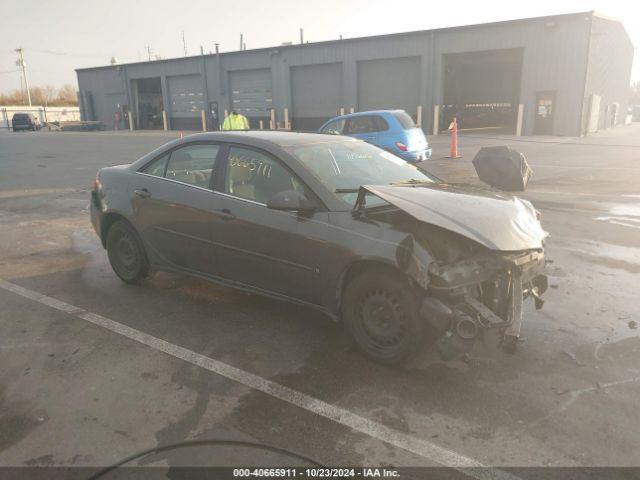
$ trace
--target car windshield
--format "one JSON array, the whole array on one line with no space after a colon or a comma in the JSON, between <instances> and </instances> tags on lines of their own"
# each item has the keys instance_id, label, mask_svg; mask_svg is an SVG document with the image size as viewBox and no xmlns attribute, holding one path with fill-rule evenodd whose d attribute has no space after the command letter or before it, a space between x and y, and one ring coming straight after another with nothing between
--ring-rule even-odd
<instances>
[{"instance_id":1,"label":"car windshield","mask_svg":"<svg viewBox=\"0 0 640 480\"><path fill-rule=\"evenodd\" d=\"M345 141L328 142L288 147L287 150L299 160L325 184L328 188L345 201L351 204L355 203L359 188L363 185L383 185L403 183L434 183L438 180L402 159L382 149L361 141Z\"/></svg>"}]
</instances>

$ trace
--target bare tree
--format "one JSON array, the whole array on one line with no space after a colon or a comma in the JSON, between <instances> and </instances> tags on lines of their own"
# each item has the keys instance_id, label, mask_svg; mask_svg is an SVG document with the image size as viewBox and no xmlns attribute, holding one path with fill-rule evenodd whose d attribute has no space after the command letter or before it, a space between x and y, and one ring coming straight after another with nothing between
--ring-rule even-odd
<instances>
[{"instance_id":1,"label":"bare tree","mask_svg":"<svg viewBox=\"0 0 640 480\"><path fill-rule=\"evenodd\" d=\"M30 92L33 105L52 106L77 106L76 88L72 85L66 85L58 90L54 87L50 85L46 85L42 87L34 87L30 88ZM19 90L13 90L5 94L0 94L0 105L15 106L25 106L24 94Z\"/></svg>"},{"instance_id":2,"label":"bare tree","mask_svg":"<svg viewBox=\"0 0 640 480\"><path fill-rule=\"evenodd\" d=\"M77 105L77 101L76 88L72 85L69 84L65 85L59 90L57 100L61 105Z\"/></svg>"},{"instance_id":3,"label":"bare tree","mask_svg":"<svg viewBox=\"0 0 640 480\"><path fill-rule=\"evenodd\" d=\"M45 106L52 104L55 100L57 96L57 92L56 88L51 85L47 84L42 87L42 89L44 97Z\"/></svg>"}]
</instances>

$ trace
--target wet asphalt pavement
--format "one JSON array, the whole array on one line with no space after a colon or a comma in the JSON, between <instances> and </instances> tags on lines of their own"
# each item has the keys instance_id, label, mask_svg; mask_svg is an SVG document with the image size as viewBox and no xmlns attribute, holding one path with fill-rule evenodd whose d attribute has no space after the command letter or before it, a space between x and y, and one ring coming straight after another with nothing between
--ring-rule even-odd
<instances>
[{"instance_id":1,"label":"wet asphalt pavement","mask_svg":"<svg viewBox=\"0 0 640 480\"><path fill-rule=\"evenodd\" d=\"M640 124L582 138L461 136L462 160L446 159L448 136L431 137L435 158L420 165L449 181L477 181L470 160L481 145L507 144L526 153L535 174L525 195L543 214L543 225L551 234L548 245L550 287L542 311L526 303L522 345L514 356L479 346L468 361L442 362L428 349L403 368L383 368L356 354L338 326L316 312L177 275L159 274L140 288L122 284L112 272L105 253L91 227L88 215L89 189L98 168L131 161L174 137L177 133L0 133L0 279L54 298L343 409L412 438L491 466L640 466L640 311L638 304L640 269ZM106 465L145 448L195 439L231 439L265 443L301 453L328 465L435 465L440 456L412 452L285 401L5 289L0 289L0 465ZM289 457L242 448L204 446L183 449L142 459L141 463L168 466L192 465L295 464Z\"/></svg>"}]
</instances>

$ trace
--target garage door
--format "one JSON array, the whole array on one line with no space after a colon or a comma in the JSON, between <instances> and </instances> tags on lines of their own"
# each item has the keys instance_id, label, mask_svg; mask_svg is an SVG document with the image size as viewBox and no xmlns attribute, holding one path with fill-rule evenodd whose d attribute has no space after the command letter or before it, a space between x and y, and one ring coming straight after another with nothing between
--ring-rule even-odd
<instances>
[{"instance_id":1,"label":"garage door","mask_svg":"<svg viewBox=\"0 0 640 480\"><path fill-rule=\"evenodd\" d=\"M202 77L198 74L189 75L173 76L167 77L168 93L170 101L170 124L172 129L200 130L202 126L201 121L201 110L205 110L205 102L203 88Z\"/></svg>"},{"instance_id":2,"label":"garage door","mask_svg":"<svg viewBox=\"0 0 640 480\"><path fill-rule=\"evenodd\" d=\"M292 124L293 128L299 130L316 130L328 119L336 115L339 108L343 106L342 63L325 64L291 67L292 102L293 114Z\"/></svg>"},{"instance_id":3,"label":"garage door","mask_svg":"<svg viewBox=\"0 0 640 480\"><path fill-rule=\"evenodd\" d=\"M266 122L269 117L269 112L273 105L272 94L271 71L268 69L255 69L251 70L233 71L229 73L230 77L232 108L242 114L249 118L253 128L257 128L257 123L261 120Z\"/></svg>"},{"instance_id":4,"label":"garage door","mask_svg":"<svg viewBox=\"0 0 640 480\"><path fill-rule=\"evenodd\" d=\"M505 49L498 50L444 54L443 104L440 127L445 130L455 115L460 129L491 133L515 133L520 90L520 81L522 65L522 49Z\"/></svg>"},{"instance_id":5,"label":"garage door","mask_svg":"<svg viewBox=\"0 0 640 480\"><path fill-rule=\"evenodd\" d=\"M358 111L381 109L405 109L410 115L415 116L420 96L420 57L404 57L400 58L362 61L358 61Z\"/></svg>"}]
</instances>

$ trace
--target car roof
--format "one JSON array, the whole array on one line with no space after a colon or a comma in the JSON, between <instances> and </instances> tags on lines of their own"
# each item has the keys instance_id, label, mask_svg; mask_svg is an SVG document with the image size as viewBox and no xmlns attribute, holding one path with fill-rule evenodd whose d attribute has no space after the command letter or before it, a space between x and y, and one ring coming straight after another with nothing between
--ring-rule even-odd
<instances>
[{"instance_id":1,"label":"car roof","mask_svg":"<svg viewBox=\"0 0 640 480\"><path fill-rule=\"evenodd\" d=\"M393 109L391 110L372 110L368 111L356 112L338 116L332 117L329 121L333 121L339 119L344 119L363 116L376 115L390 115L395 113L404 112L404 110L400 109Z\"/></svg>"},{"instance_id":2,"label":"car roof","mask_svg":"<svg viewBox=\"0 0 640 480\"><path fill-rule=\"evenodd\" d=\"M214 141L235 142L248 145L261 146L268 144L282 148L286 147L307 145L340 141L345 142L357 141L350 137L304 132L280 131L258 130L249 130L247 131L210 132L195 134L184 137L184 142L197 141Z\"/></svg>"}]
</instances>

